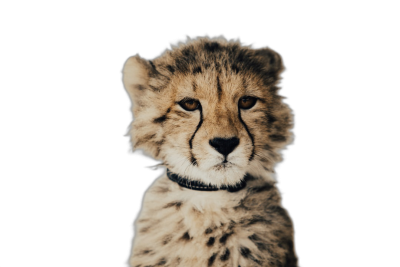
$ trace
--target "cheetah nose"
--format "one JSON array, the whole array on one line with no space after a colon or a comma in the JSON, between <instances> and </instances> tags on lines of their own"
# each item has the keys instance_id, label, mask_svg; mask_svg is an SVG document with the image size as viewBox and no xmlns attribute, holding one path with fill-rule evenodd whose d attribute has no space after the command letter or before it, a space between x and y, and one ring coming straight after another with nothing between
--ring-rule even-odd
<instances>
[{"instance_id":1,"label":"cheetah nose","mask_svg":"<svg viewBox=\"0 0 400 267\"><path fill-rule=\"evenodd\" d=\"M215 138L209 141L209 144L213 147L220 153L224 155L225 157L235 149L239 143L239 139L235 137L231 138Z\"/></svg>"}]
</instances>

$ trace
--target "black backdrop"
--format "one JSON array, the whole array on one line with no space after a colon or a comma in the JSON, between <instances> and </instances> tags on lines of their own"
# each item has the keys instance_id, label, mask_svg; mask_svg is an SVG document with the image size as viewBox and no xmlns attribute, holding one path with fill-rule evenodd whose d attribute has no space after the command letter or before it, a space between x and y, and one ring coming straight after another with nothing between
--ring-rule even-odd
<instances>
[{"instance_id":1,"label":"black backdrop","mask_svg":"<svg viewBox=\"0 0 400 267\"><path fill-rule=\"evenodd\" d=\"M344 226L352 223L343 219L347 214L338 198L348 192L341 181L343 174L343 166L352 165L343 149L343 140L348 133L342 130L358 122L345 120L343 109L352 112L349 102L346 80L347 73L343 51L354 48L347 38L352 34L331 20L323 20L324 14L310 18L299 16L285 19L285 23L260 14L248 17L245 22L227 18L217 22L187 17L185 21L175 18L161 20L134 12L132 20L127 19L117 23L110 23L105 15L95 19L89 18L69 32L69 27L63 28L69 34L59 40L63 48L60 52L70 64L63 80L68 87L63 93L71 99L64 113L69 126L64 129L69 137L64 146L69 152L64 154L68 159L63 164L62 172L68 175L66 182L71 191L65 207L72 213L68 220L80 231L75 240L77 247L76 252L88 259L88 266L109 266L122 267L128 258L133 234L132 225L139 210L144 191L161 172L149 169L155 162L138 154L130 154L128 138L124 137L132 117L130 113L130 103L121 81L122 66L127 58L138 53L144 58L151 59L158 56L172 44L186 40L186 36L223 36L229 39L239 39L245 44L251 44L256 48L268 46L282 54L286 68L283 77L281 94L285 95L295 114L295 142L284 153L284 162L277 167L278 184L283 196L283 204L289 211L295 224L297 252L302 266L336 266L340 261L336 257Z\"/></svg>"}]
</instances>

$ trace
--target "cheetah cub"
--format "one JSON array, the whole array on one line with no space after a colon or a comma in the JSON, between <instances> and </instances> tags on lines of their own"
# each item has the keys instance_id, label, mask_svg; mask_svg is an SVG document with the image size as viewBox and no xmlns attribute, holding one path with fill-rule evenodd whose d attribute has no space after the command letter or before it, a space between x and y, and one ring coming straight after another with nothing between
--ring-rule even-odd
<instances>
[{"instance_id":1,"label":"cheetah cub","mask_svg":"<svg viewBox=\"0 0 400 267\"><path fill-rule=\"evenodd\" d=\"M131 267L169 266L178 267L253 267L266 266L297 267L293 238L293 225L288 213L281 205L281 198L273 180L274 166L281 158L279 151L291 140L292 116L291 111L278 94L277 84L284 67L280 55L268 48L258 49L242 46L239 42L222 39L199 38L174 47L150 62L136 55L126 61L123 71L123 83L132 101L134 119L130 130L132 146L136 149L142 149L156 159L160 160L167 170L146 192L142 210L136 222L136 230L130 262Z\"/></svg>"}]
</instances>

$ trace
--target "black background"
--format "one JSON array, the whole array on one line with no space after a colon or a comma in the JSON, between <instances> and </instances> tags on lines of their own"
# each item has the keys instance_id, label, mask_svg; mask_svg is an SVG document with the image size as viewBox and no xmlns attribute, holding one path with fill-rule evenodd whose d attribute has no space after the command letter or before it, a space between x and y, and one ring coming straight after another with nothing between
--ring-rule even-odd
<instances>
[{"instance_id":1,"label":"black background","mask_svg":"<svg viewBox=\"0 0 400 267\"><path fill-rule=\"evenodd\" d=\"M63 148L56 161L61 164L59 170L63 185L59 192L68 190L61 208L69 214L65 219L69 222L71 236L74 240L74 254L86 257L88 266L109 266L122 267L128 258L133 234L133 222L139 210L144 191L161 172L145 168L157 162L139 155L131 153L128 138L124 136L132 119L129 99L122 85L121 74L122 66L128 57L137 54L147 59L155 58L171 45L190 37L203 36L215 37L221 35L229 39L239 39L242 43L256 48L268 46L280 53L283 57L286 68L281 85L281 94L287 97L286 101L295 112L295 142L284 153L284 161L276 169L284 206L289 210L295 225L297 251L302 266L341 266L342 259L351 249L347 247L351 236L357 235L358 229L350 218L357 215L357 208L349 209L344 199L352 193L348 178L357 176L352 155L357 152L357 140L353 139L351 148L347 145L349 136L356 135L360 122L355 119L360 111L352 102L361 89L354 86L351 78L357 68L356 41L361 31L352 31L358 27L356 23L344 24L342 19L351 20L345 11L341 13L341 20L324 12L304 13L307 7L302 6L295 16L278 12L273 18L266 10L256 11L256 6L243 17L239 6L222 16L215 12L205 11L201 14L187 12L183 14L159 16L140 9L129 10L125 13L91 10L79 15L79 23L68 25L75 19L68 20L58 29L62 32L52 43L59 48L54 58L65 60L66 66L61 78L63 86L62 96L69 103L57 108L64 120L57 125L67 137L59 140L57 146ZM123 19L113 20L120 15Z\"/></svg>"}]
</instances>

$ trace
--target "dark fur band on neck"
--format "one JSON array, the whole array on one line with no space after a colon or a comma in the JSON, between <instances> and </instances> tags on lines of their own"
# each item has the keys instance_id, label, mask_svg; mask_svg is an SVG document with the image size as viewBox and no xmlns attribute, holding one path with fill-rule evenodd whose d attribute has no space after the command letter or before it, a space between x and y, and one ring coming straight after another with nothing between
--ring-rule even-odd
<instances>
[{"instance_id":1,"label":"dark fur band on neck","mask_svg":"<svg viewBox=\"0 0 400 267\"><path fill-rule=\"evenodd\" d=\"M220 187L218 187L214 185L208 185L202 182L198 181L193 181L186 178L177 174L173 173L168 170L167 171L167 175L170 180L177 183L181 186L192 190L205 191L211 191L226 190L229 192L236 192L246 187L246 180L248 179L248 175L245 176L242 181L233 186L229 185L228 186L224 185Z\"/></svg>"}]
</instances>

